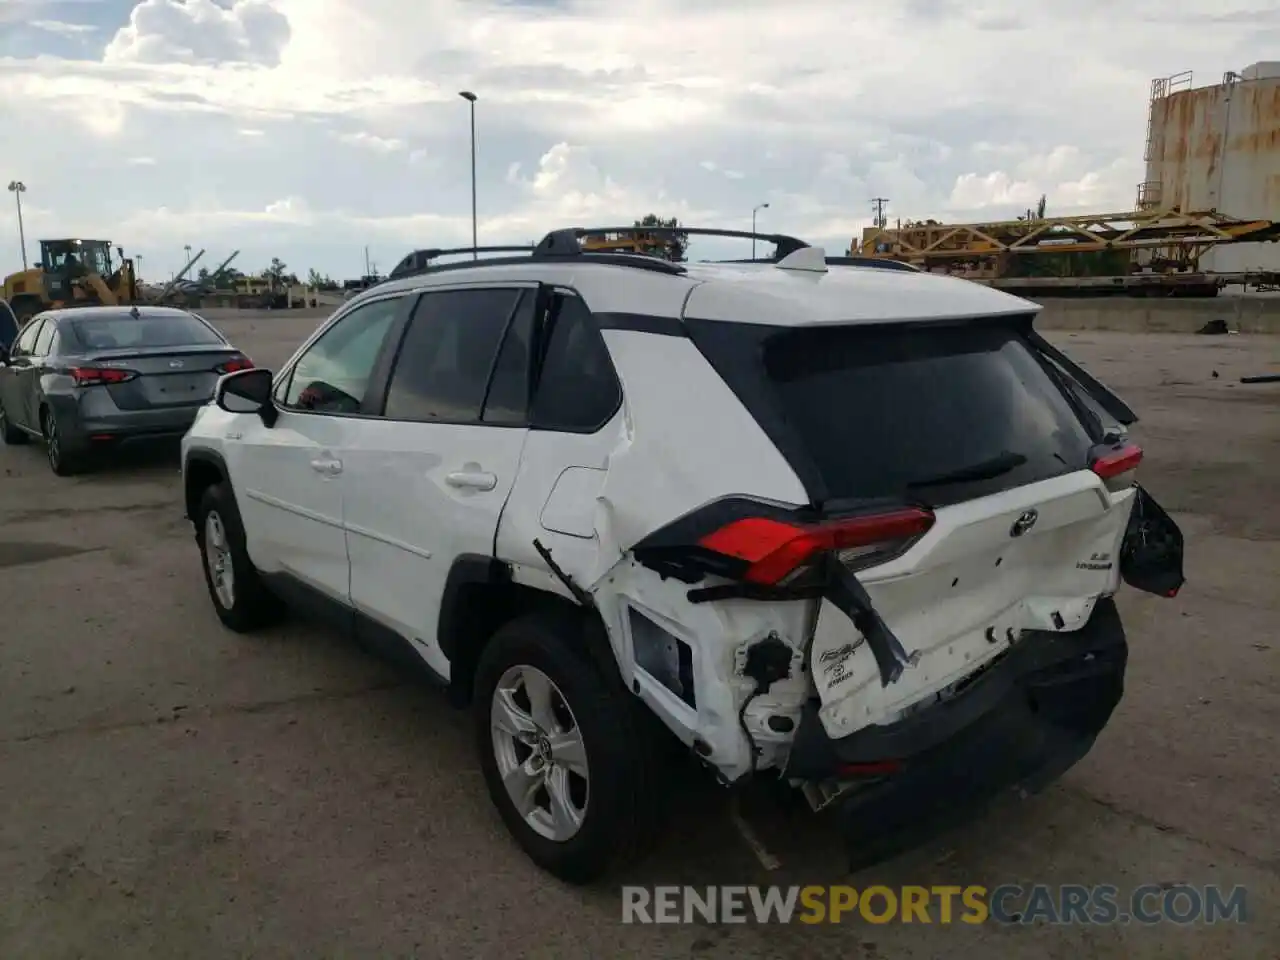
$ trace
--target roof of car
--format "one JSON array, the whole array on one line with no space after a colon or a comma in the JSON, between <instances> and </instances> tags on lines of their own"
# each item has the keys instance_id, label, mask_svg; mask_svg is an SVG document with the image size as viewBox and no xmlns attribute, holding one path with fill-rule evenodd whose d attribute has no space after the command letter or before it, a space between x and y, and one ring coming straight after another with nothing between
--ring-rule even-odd
<instances>
[{"instance_id":1,"label":"roof of car","mask_svg":"<svg viewBox=\"0 0 1280 960\"><path fill-rule=\"evenodd\" d=\"M682 273L660 272L584 256L571 260L540 261L536 258L467 264L466 269L432 271L385 282L366 291L344 304L345 309L388 294L433 288L543 281L578 290L594 312L642 314L661 317L686 317L788 326L842 323L901 322L926 319L954 319L1035 314L1040 305L981 284L952 277L909 270L887 270L870 266L834 265L822 272L787 268L785 263L684 263Z\"/></svg>"},{"instance_id":2,"label":"roof of car","mask_svg":"<svg viewBox=\"0 0 1280 960\"><path fill-rule=\"evenodd\" d=\"M112 305L56 308L42 312L39 317L56 320L77 319L159 319L167 317L189 317L193 315L188 311L177 308L158 306L140 306Z\"/></svg>"}]
</instances>

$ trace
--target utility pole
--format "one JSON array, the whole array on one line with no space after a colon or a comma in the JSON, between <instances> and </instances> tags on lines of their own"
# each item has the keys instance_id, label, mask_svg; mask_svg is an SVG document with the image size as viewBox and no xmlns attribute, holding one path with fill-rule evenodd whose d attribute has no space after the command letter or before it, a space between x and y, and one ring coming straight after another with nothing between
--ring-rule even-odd
<instances>
[{"instance_id":1,"label":"utility pole","mask_svg":"<svg viewBox=\"0 0 1280 960\"><path fill-rule=\"evenodd\" d=\"M752 234L756 232L757 211L769 208L769 203L765 202L760 204L753 208L752 215ZM756 259L756 239L753 235L752 240L752 260Z\"/></svg>"},{"instance_id":2,"label":"utility pole","mask_svg":"<svg viewBox=\"0 0 1280 960\"><path fill-rule=\"evenodd\" d=\"M877 228L884 229L887 225L887 219L884 213L884 207L889 202L888 198L874 197L871 202L875 211L874 223Z\"/></svg>"},{"instance_id":3,"label":"utility pole","mask_svg":"<svg viewBox=\"0 0 1280 960\"><path fill-rule=\"evenodd\" d=\"M9 183L7 189L15 195L20 242L24 273L28 268L28 262L25 244L25 237L22 210L21 195L28 190L22 181L14 180Z\"/></svg>"},{"instance_id":4,"label":"utility pole","mask_svg":"<svg viewBox=\"0 0 1280 960\"><path fill-rule=\"evenodd\" d=\"M470 103L471 170L472 218L473 259L478 259L477 220L476 189L476 145L475 122L475 105L478 95L469 91L462 91L458 94Z\"/></svg>"}]
</instances>

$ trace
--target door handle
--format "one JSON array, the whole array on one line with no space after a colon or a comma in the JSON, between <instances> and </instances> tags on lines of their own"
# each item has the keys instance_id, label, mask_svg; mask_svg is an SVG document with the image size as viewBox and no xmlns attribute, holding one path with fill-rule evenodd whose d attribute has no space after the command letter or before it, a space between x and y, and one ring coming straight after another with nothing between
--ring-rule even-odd
<instances>
[{"instance_id":1,"label":"door handle","mask_svg":"<svg viewBox=\"0 0 1280 960\"><path fill-rule=\"evenodd\" d=\"M445 478L448 485L457 488L473 489L483 491L491 491L497 486L497 478L495 474L481 471L459 471L450 473Z\"/></svg>"},{"instance_id":2,"label":"door handle","mask_svg":"<svg viewBox=\"0 0 1280 960\"><path fill-rule=\"evenodd\" d=\"M335 476L341 473L343 468L342 461L334 458L318 458L310 461L311 468L319 473L329 476Z\"/></svg>"}]
</instances>

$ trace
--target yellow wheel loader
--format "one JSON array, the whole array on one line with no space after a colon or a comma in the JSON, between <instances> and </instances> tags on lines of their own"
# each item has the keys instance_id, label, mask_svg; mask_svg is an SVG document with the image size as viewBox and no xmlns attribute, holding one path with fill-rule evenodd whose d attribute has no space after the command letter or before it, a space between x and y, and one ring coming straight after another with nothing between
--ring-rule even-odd
<instances>
[{"instance_id":1,"label":"yellow wheel loader","mask_svg":"<svg viewBox=\"0 0 1280 960\"><path fill-rule=\"evenodd\" d=\"M40 262L31 268L6 277L0 298L7 300L20 325L42 310L56 307L129 304L137 302L138 294L133 259L125 257L121 247L116 248L119 264L113 266L110 241L98 240L61 239L40 241Z\"/></svg>"}]
</instances>

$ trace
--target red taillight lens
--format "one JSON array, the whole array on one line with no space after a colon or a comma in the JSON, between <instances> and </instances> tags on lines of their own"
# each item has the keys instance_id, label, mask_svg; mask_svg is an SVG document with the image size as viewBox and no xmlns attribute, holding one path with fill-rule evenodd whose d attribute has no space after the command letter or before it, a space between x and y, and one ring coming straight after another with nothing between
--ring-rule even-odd
<instances>
[{"instance_id":1,"label":"red taillight lens","mask_svg":"<svg viewBox=\"0 0 1280 960\"><path fill-rule=\"evenodd\" d=\"M137 371L106 367L76 367L67 371L77 386L85 386L119 384L132 380L138 376Z\"/></svg>"},{"instance_id":2,"label":"red taillight lens","mask_svg":"<svg viewBox=\"0 0 1280 960\"><path fill-rule=\"evenodd\" d=\"M802 572L809 561L827 551L835 551L842 562L851 567L866 566L900 552L930 529L934 522L934 514L915 507L890 512L832 521L817 525L801 526L767 518L754 517L735 520L700 539L699 546L750 564L742 578L748 582L770 585L783 583Z\"/></svg>"},{"instance_id":3,"label":"red taillight lens","mask_svg":"<svg viewBox=\"0 0 1280 960\"><path fill-rule=\"evenodd\" d=\"M1108 489L1114 491L1123 490L1132 484L1135 472L1143 457L1143 450L1138 446L1130 444L1119 448L1109 450L1094 457L1089 468L1103 480Z\"/></svg>"},{"instance_id":4,"label":"red taillight lens","mask_svg":"<svg viewBox=\"0 0 1280 960\"><path fill-rule=\"evenodd\" d=\"M218 374L226 374L236 372L241 370L250 369L254 367L253 361L246 357L234 358L216 367L215 370Z\"/></svg>"}]
</instances>

